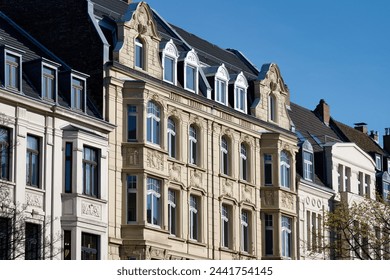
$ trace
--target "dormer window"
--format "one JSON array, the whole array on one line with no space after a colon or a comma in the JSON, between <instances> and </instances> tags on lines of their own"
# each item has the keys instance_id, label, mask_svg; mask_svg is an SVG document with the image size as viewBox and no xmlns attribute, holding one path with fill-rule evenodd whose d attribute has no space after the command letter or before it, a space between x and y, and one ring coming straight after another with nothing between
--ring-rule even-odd
<instances>
[{"instance_id":1,"label":"dormer window","mask_svg":"<svg viewBox=\"0 0 390 280\"><path fill-rule=\"evenodd\" d=\"M136 38L135 41L135 66L139 68L144 69L144 45L140 38Z\"/></svg>"},{"instance_id":2,"label":"dormer window","mask_svg":"<svg viewBox=\"0 0 390 280\"><path fill-rule=\"evenodd\" d=\"M309 141L306 140L302 145L303 161L303 176L305 180L314 181L314 157L313 150L312 146Z\"/></svg>"},{"instance_id":3,"label":"dormer window","mask_svg":"<svg viewBox=\"0 0 390 280\"><path fill-rule=\"evenodd\" d=\"M222 104L227 105L227 94L228 90L227 87L229 79L229 75L227 70L224 65L223 63L218 69L215 75L215 101L216 101Z\"/></svg>"},{"instance_id":4,"label":"dormer window","mask_svg":"<svg viewBox=\"0 0 390 280\"><path fill-rule=\"evenodd\" d=\"M199 74L198 73L199 61L197 56L194 50L191 50L191 51L187 53L184 63L184 83L185 89L195 93L198 93L198 78Z\"/></svg>"},{"instance_id":5,"label":"dormer window","mask_svg":"<svg viewBox=\"0 0 390 280\"><path fill-rule=\"evenodd\" d=\"M84 110L85 102L85 80L82 79L77 77L72 76L71 83L71 108L83 111Z\"/></svg>"},{"instance_id":6,"label":"dormer window","mask_svg":"<svg viewBox=\"0 0 390 280\"><path fill-rule=\"evenodd\" d=\"M42 90L41 95L42 93L42 98L51 100L55 100L57 86L56 85L56 69L43 65L42 68Z\"/></svg>"},{"instance_id":7,"label":"dormer window","mask_svg":"<svg viewBox=\"0 0 390 280\"><path fill-rule=\"evenodd\" d=\"M376 169L380 171L382 170L382 159L380 155L375 155Z\"/></svg>"},{"instance_id":8,"label":"dormer window","mask_svg":"<svg viewBox=\"0 0 390 280\"><path fill-rule=\"evenodd\" d=\"M13 53L6 52L5 57L5 87L11 89L17 90L20 91L21 89L21 56L18 55Z\"/></svg>"},{"instance_id":9,"label":"dormer window","mask_svg":"<svg viewBox=\"0 0 390 280\"><path fill-rule=\"evenodd\" d=\"M234 89L235 93L234 100L234 108L239 111L246 113L247 113L247 100L246 95L247 97L247 92L248 84L246 79L242 72L237 76L237 78L234 84Z\"/></svg>"},{"instance_id":10,"label":"dormer window","mask_svg":"<svg viewBox=\"0 0 390 280\"><path fill-rule=\"evenodd\" d=\"M162 56L163 62L163 67L164 75L163 73L164 81L174 84L175 85L176 85L177 75L176 69L177 67L177 63L178 53L177 49L172 40L170 40L165 46Z\"/></svg>"}]
</instances>

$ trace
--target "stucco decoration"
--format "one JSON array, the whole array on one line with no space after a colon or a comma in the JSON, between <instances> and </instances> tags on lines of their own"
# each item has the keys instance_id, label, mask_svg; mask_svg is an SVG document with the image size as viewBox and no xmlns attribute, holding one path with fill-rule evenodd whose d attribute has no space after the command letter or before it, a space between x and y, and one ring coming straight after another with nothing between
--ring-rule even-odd
<instances>
[{"instance_id":1,"label":"stucco decoration","mask_svg":"<svg viewBox=\"0 0 390 280\"><path fill-rule=\"evenodd\" d=\"M148 150L147 153L147 166L154 169L162 171L164 170L164 164L163 155L155 151Z\"/></svg>"},{"instance_id":2,"label":"stucco decoration","mask_svg":"<svg viewBox=\"0 0 390 280\"><path fill-rule=\"evenodd\" d=\"M191 117L190 119L190 123L193 124L194 124L200 128L203 128L204 127L203 120L200 118L196 116L197 117Z\"/></svg>"},{"instance_id":3,"label":"stucco decoration","mask_svg":"<svg viewBox=\"0 0 390 280\"><path fill-rule=\"evenodd\" d=\"M169 169L170 180L173 181L177 182L181 182L181 166L177 164L170 164Z\"/></svg>"},{"instance_id":4,"label":"stucco decoration","mask_svg":"<svg viewBox=\"0 0 390 280\"><path fill-rule=\"evenodd\" d=\"M253 203L253 188L249 186L243 186L241 189L242 200L250 203Z\"/></svg>"},{"instance_id":5,"label":"stucco decoration","mask_svg":"<svg viewBox=\"0 0 390 280\"><path fill-rule=\"evenodd\" d=\"M151 248L150 252L150 256L151 258L162 259L162 260L166 259L166 250L155 248Z\"/></svg>"},{"instance_id":6,"label":"stucco decoration","mask_svg":"<svg viewBox=\"0 0 390 280\"><path fill-rule=\"evenodd\" d=\"M182 121L182 119L181 112L175 108L169 111L169 115L180 121Z\"/></svg>"},{"instance_id":7,"label":"stucco decoration","mask_svg":"<svg viewBox=\"0 0 390 280\"><path fill-rule=\"evenodd\" d=\"M223 191L222 191L224 195L231 197L233 197L233 184L230 180L226 179L225 178L223 185Z\"/></svg>"},{"instance_id":8,"label":"stucco decoration","mask_svg":"<svg viewBox=\"0 0 390 280\"><path fill-rule=\"evenodd\" d=\"M270 190L266 190L268 191L264 191L264 196L262 198L262 204L264 204L266 206L274 206L275 204L275 192Z\"/></svg>"},{"instance_id":9,"label":"stucco decoration","mask_svg":"<svg viewBox=\"0 0 390 280\"><path fill-rule=\"evenodd\" d=\"M281 196L281 203L282 207L290 210L294 210L294 198L292 194L290 194L283 192Z\"/></svg>"},{"instance_id":10,"label":"stucco decoration","mask_svg":"<svg viewBox=\"0 0 390 280\"><path fill-rule=\"evenodd\" d=\"M190 187L193 187L198 188L204 190L203 185L203 173L197 170L191 170L190 173Z\"/></svg>"},{"instance_id":11,"label":"stucco decoration","mask_svg":"<svg viewBox=\"0 0 390 280\"><path fill-rule=\"evenodd\" d=\"M26 203L27 205L37 207L42 208L43 204L43 199L42 195L39 195L30 193L26 193Z\"/></svg>"},{"instance_id":12,"label":"stucco decoration","mask_svg":"<svg viewBox=\"0 0 390 280\"><path fill-rule=\"evenodd\" d=\"M82 207L81 211L83 215L91 216L93 217L100 218L102 213L101 212L101 207L102 206L91 203L82 202Z\"/></svg>"},{"instance_id":13,"label":"stucco decoration","mask_svg":"<svg viewBox=\"0 0 390 280\"><path fill-rule=\"evenodd\" d=\"M138 33L144 36L156 37L157 38L159 37L157 31L156 27L151 14L149 6L145 3L141 2L133 13L130 22L128 22L128 26L133 29L137 30ZM124 22L128 20L127 15L127 14L123 17Z\"/></svg>"},{"instance_id":14,"label":"stucco decoration","mask_svg":"<svg viewBox=\"0 0 390 280\"><path fill-rule=\"evenodd\" d=\"M126 165L138 165L140 162L140 156L139 152L137 148L132 148L128 147L124 149L126 150L125 151Z\"/></svg>"}]
</instances>

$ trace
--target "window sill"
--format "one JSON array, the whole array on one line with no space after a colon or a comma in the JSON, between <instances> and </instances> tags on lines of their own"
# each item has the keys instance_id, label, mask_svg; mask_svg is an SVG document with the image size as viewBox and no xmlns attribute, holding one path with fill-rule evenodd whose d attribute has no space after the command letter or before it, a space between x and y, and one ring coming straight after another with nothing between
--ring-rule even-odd
<instances>
[{"instance_id":1,"label":"window sill","mask_svg":"<svg viewBox=\"0 0 390 280\"><path fill-rule=\"evenodd\" d=\"M188 162L186 166L192 168L196 169L200 171L204 172L207 170L197 165L189 163Z\"/></svg>"},{"instance_id":2,"label":"window sill","mask_svg":"<svg viewBox=\"0 0 390 280\"><path fill-rule=\"evenodd\" d=\"M254 187L256 187L256 185L250 182L245 180L239 179L238 181L240 184L247 185Z\"/></svg>"},{"instance_id":3,"label":"window sill","mask_svg":"<svg viewBox=\"0 0 390 280\"><path fill-rule=\"evenodd\" d=\"M176 241L183 242L184 244L185 240L185 239L178 237L174 235L169 235L168 238L169 239Z\"/></svg>"},{"instance_id":4,"label":"window sill","mask_svg":"<svg viewBox=\"0 0 390 280\"><path fill-rule=\"evenodd\" d=\"M26 185L26 189L37 192L41 193L45 193L45 190L44 190L39 187L34 186Z\"/></svg>"},{"instance_id":5,"label":"window sill","mask_svg":"<svg viewBox=\"0 0 390 280\"><path fill-rule=\"evenodd\" d=\"M90 196L83 194L76 194L76 196L82 198L90 200L101 203L106 204L107 204L107 200L104 200L104 199L91 196Z\"/></svg>"},{"instance_id":6,"label":"window sill","mask_svg":"<svg viewBox=\"0 0 390 280\"><path fill-rule=\"evenodd\" d=\"M185 165L185 162L182 161L172 157L169 157L168 155L167 159L168 161L176 163L181 165Z\"/></svg>"},{"instance_id":7,"label":"window sill","mask_svg":"<svg viewBox=\"0 0 390 280\"><path fill-rule=\"evenodd\" d=\"M220 247L219 250L224 252L231 253L238 253L232 249L225 247Z\"/></svg>"},{"instance_id":8,"label":"window sill","mask_svg":"<svg viewBox=\"0 0 390 280\"><path fill-rule=\"evenodd\" d=\"M237 178L232 177L229 175L227 175L223 173L219 173L219 177L226 178L224 179L229 179L229 180L237 182L238 181Z\"/></svg>"},{"instance_id":9,"label":"window sill","mask_svg":"<svg viewBox=\"0 0 390 280\"><path fill-rule=\"evenodd\" d=\"M207 244L201 242L196 240L190 239L188 240L187 241L188 244L196 245L202 247L207 247Z\"/></svg>"}]
</instances>

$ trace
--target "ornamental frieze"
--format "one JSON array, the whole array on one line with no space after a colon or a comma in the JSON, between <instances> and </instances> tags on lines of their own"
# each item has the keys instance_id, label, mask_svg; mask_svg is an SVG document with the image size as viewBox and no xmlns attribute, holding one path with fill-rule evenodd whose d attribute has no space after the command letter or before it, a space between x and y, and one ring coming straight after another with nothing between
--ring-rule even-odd
<instances>
[{"instance_id":1,"label":"ornamental frieze","mask_svg":"<svg viewBox=\"0 0 390 280\"><path fill-rule=\"evenodd\" d=\"M147 153L147 166L154 169L162 171L164 171L164 164L163 155L155 151L148 150Z\"/></svg>"},{"instance_id":2,"label":"ornamental frieze","mask_svg":"<svg viewBox=\"0 0 390 280\"><path fill-rule=\"evenodd\" d=\"M42 208L43 206L43 197L40 195L28 193L26 193L26 203L27 205Z\"/></svg>"},{"instance_id":3,"label":"ornamental frieze","mask_svg":"<svg viewBox=\"0 0 390 280\"><path fill-rule=\"evenodd\" d=\"M101 217L101 206L95 204L82 202L81 212L84 216L85 215L94 217L99 218Z\"/></svg>"}]
</instances>

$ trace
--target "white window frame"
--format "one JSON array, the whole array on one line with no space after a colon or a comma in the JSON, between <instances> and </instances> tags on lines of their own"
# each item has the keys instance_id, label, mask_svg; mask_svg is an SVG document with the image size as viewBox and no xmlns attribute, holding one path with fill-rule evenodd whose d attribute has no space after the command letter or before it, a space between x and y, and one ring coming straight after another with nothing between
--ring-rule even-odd
<instances>
[{"instance_id":1,"label":"white window frame","mask_svg":"<svg viewBox=\"0 0 390 280\"><path fill-rule=\"evenodd\" d=\"M161 107L159 104L152 100L150 100L147 104L147 115L146 132L146 136L147 142L159 146L161 143ZM156 129L153 128L156 126ZM150 132L150 137L149 134L149 130Z\"/></svg>"},{"instance_id":2,"label":"white window frame","mask_svg":"<svg viewBox=\"0 0 390 280\"><path fill-rule=\"evenodd\" d=\"M287 152L285 151L281 151L280 158L280 186L283 187L291 189L291 173L290 158Z\"/></svg>"},{"instance_id":3,"label":"white window frame","mask_svg":"<svg viewBox=\"0 0 390 280\"><path fill-rule=\"evenodd\" d=\"M242 72L237 76L235 83L234 84L234 95L235 93L234 100L234 107L235 109L244 113L247 113L247 90L248 86L249 86L246 78ZM241 94L242 91L242 96Z\"/></svg>"},{"instance_id":4,"label":"white window frame","mask_svg":"<svg viewBox=\"0 0 390 280\"><path fill-rule=\"evenodd\" d=\"M291 259L292 257L292 248L293 244L292 235L292 218L290 217L285 216L281 216L281 245L282 257Z\"/></svg>"},{"instance_id":5,"label":"white window frame","mask_svg":"<svg viewBox=\"0 0 390 280\"><path fill-rule=\"evenodd\" d=\"M189 221L189 236L190 240L199 241L200 239L200 213L199 209L200 201L200 197L195 195L191 194L190 197L189 216L190 214Z\"/></svg>"},{"instance_id":6,"label":"white window frame","mask_svg":"<svg viewBox=\"0 0 390 280\"><path fill-rule=\"evenodd\" d=\"M161 194L162 184L161 180L152 177L148 177L147 180L147 200L150 199L150 204L151 209L148 209L148 206L146 207L147 211L150 210L150 221L146 221L149 222L147 223L154 226L161 227L161 220L162 222L161 215ZM154 217L154 211L157 206L158 216L159 217ZM158 205L155 205L154 200L155 202L154 198L156 198L156 204ZM156 222L153 221L156 220Z\"/></svg>"},{"instance_id":7,"label":"white window frame","mask_svg":"<svg viewBox=\"0 0 390 280\"><path fill-rule=\"evenodd\" d=\"M314 180L314 155L311 151L303 150L303 176L305 180L312 181ZM310 157L311 158L307 158L306 156Z\"/></svg>"},{"instance_id":8,"label":"white window frame","mask_svg":"<svg viewBox=\"0 0 390 280\"><path fill-rule=\"evenodd\" d=\"M248 167L248 149L246 144L242 143L241 142L240 149L240 178L241 180L248 181L248 176L249 172Z\"/></svg>"},{"instance_id":9,"label":"white window frame","mask_svg":"<svg viewBox=\"0 0 390 280\"><path fill-rule=\"evenodd\" d=\"M197 165L199 161L198 156L198 149L199 151L198 142L198 130L194 125L190 125L189 130L189 163L192 164ZM194 150L195 147L195 152Z\"/></svg>"},{"instance_id":10,"label":"white window frame","mask_svg":"<svg viewBox=\"0 0 390 280\"><path fill-rule=\"evenodd\" d=\"M241 250L244 252L248 252L249 254L250 248L250 215L249 211L243 209L242 211L241 209Z\"/></svg>"},{"instance_id":11,"label":"white window frame","mask_svg":"<svg viewBox=\"0 0 390 280\"><path fill-rule=\"evenodd\" d=\"M230 170L229 161L230 154L229 153L229 143L226 136L222 136L221 139L220 150L221 148L221 173L225 175L229 175Z\"/></svg>"},{"instance_id":12,"label":"white window frame","mask_svg":"<svg viewBox=\"0 0 390 280\"><path fill-rule=\"evenodd\" d=\"M375 157L376 169L380 171L382 171L382 159L381 155L376 154Z\"/></svg>"},{"instance_id":13,"label":"white window frame","mask_svg":"<svg viewBox=\"0 0 390 280\"><path fill-rule=\"evenodd\" d=\"M172 39L170 39L166 44L163 50L162 58L163 72L163 80L174 85L177 85L177 62L179 55L179 53ZM172 81L168 79L166 79L166 59L170 59L172 62Z\"/></svg>"},{"instance_id":14,"label":"white window frame","mask_svg":"<svg viewBox=\"0 0 390 280\"><path fill-rule=\"evenodd\" d=\"M172 158L176 158L177 157L176 132L176 124L175 120L171 117L169 117L167 123L167 138L168 152L168 156Z\"/></svg>"},{"instance_id":15,"label":"white window frame","mask_svg":"<svg viewBox=\"0 0 390 280\"><path fill-rule=\"evenodd\" d=\"M71 83L70 104L72 109L77 110L84 112L86 111L86 83L86 79L80 76L72 74L71 77ZM78 99L74 98L80 94L81 96L80 101L81 99L82 104L78 104ZM81 86L77 85L76 85L72 82L75 80L77 80L81 82Z\"/></svg>"},{"instance_id":16,"label":"white window frame","mask_svg":"<svg viewBox=\"0 0 390 280\"><path fill-rule=\"evenodd\" d=\"M229 74L224 64L220 65L222 66L219 66L215 75L214 95L215 101L222 104L226 106L228 105L228 92Z\"/></svg>"},{"instance_id":17,"label":"white window frame","mask_svg":"<svg viewBox=\"0 0 390 280\"><path fill-rule=\"evenodd\" d=\"M168 189L168 228L170 235L176 236L178 228L177 227L177 209L176 205L177 197L177 191L173 189Z\"/></svg>"},{"instance_id":18,"label":"white window frame","mask_svg":"<svg viewBox=\"0 0 390 280\"><path fill-rule=\"evenodd\" d=\"M58 69L46 63L42 63L41 69L42 73L41 82L41 96L43 99L55 101L57 100L58 85L57 80L58 82ZM52 81L52 87L53 85L52 93L53 97L49 97L47 96L47 92L48 91L44 92L44 85L45 83L46 87L47 90L49 83L50 85L50 81ZM54 74L48 74L43 71L47 69L54 72Z\"/></svg>"},{"instance_id":19,"label":"white window frame","mask_svg":"<svg viewBox=\"0 0 390 280\"><path fill-rule=\"evenodd\" d=\"M21 92L22 92L22 55L15 52L10 51L6 49L4 53L4 62L5 60L4 67L4 84L5 88L16 91ZM15 78L16 80L16 87L10 84L10 77L8 71L7 72L8 68L9 65L10 69L15 69L16 67L16 71L17 73ZM12 62L8 60L7 59L7 55L14 57L19 61L17 62Z\"/></svg>"},{"instance_id":20,"label":"white window frame","mask_svg":"<svg viewBox=\"0 0 390 280\"><path fill-rule=\"evenodd\" d=\"M198 94L199 74L199 68L200 62L199 64L199 59L195 51L196 50L192 50L188 52L184 60L184 88L187 90L196 94ZM187 73L187 67L190 67L194 69L194 89L187 87L187 78L188 80Z\"/></svg>"},{"instance_id":21,"label":"white window frame","mask_svg":"<svg viewBox=\"0 0 390 280\"><path fill-rule=\"evenodd\" d=\"M137 68L145 70L145 61L146 63L145 54L146 54L145 50L145 46L144 39L143 41L140 37L136 37L134 40L134 66ZM140 52L140 65L138 65L137 60L138 52Z\"/></svg>"},{"instance_id":22,"label":"white window frame","mask_svg":"<svg viewBox=\"0 0 390 280\"><path fill-rule=\"evenodd\" d=\"M126 177L127 196L126 199L127 204L126 211L127 222L128 224L133 223L137 221L137 191L138 179L136 175L128 174ZM129 202L128 195L130 194L134 194L135 196L136 205L135 206L135 220L130 220L129 217L128 212L129 214ZM130 187L130 183L129 181L130 177L134 177L135 179L135 187Z\"/></svg>"},{"instance_id":23,"label":"white window frame","mask_svg":"<svg viewBox=\"0 0 390 280\"><path fill-rule=\"evenodd\" d=\"M221 209L221 247L228 248L230 247L230 233L229 235L230 227L229 218L230 214L230 210L228 205L224 204L222 204Z\"/></svg>"}]
</instances>

